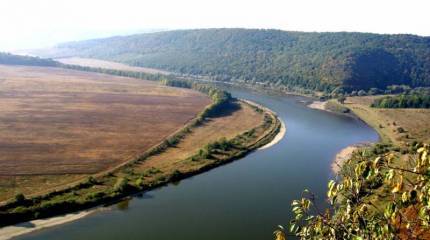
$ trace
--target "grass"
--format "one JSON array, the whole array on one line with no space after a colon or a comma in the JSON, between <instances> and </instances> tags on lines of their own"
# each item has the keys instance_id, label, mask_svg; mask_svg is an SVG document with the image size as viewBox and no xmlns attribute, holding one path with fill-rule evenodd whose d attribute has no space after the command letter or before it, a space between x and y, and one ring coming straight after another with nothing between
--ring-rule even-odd
<instances>
[{"instance_id":1,"label":"grass","mask_svg":"<svg viewBox=\"0 0 430 240\"><path fill-rule=\"evenodd\" d=\"M430 109L391 109L371 108L370 105L374 99L381 96L367 96L365 97L350 97L345 101L345 106L349 108L359 117L374 128L380 134L382 142L391 143L397 146L405 146L415 142L430 142Z\"/></svg>"},{"instance_id":2,"label":"grass","mask_svg":"<svg viewBox=\"0 0 430 240\"><path fill-rule=\"evenodd\" d=\"M211 118L200 126L192 130L190 134L177 145L160 154L150 157L137 166L139 172L145 171L147 169L155 168L166 172L170 172L176 169L185 170L189 167L192 167L188 159L206 145L212 142L218 141L222 138L231 139L244 132L254 128L263 122L263 115L257 112L245 103L237 102L239 109L228 116Z\"/></svg>"},{"instance_id":3,"label":"grass","mask_svg":"<svg viewBox=\"0 0 430 240\"><path fill-rule=\"evenodd\" d=\"M27 196L41 194L73 184L93 174L105 171L135 158L174 132L192 119L210 103L210 98L195 91L162 86L153 82L86 72L52 68L13 66L0 66L0 149L0 202L9 199L19 192Z\"/></svg>"}]
</instances>

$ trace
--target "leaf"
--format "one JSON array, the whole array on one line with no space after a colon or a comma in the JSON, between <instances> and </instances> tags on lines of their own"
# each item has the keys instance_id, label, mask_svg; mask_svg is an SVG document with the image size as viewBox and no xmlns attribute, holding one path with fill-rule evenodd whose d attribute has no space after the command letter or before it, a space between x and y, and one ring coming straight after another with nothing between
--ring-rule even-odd
<instances>
[{"instance_id":1,"label":"leaf","mask_svg":"<svg viewBox=\"0 0 430 240\"><path fill-rule=\"evenodd\" d=\"M301 203L297 200L293 200L291 205L294 206L299 206L300 204Z\"/></svg>"},{"instance_id":2,"label":"leaf","mask_svg":"<svg viewBox=\"0 0 430 240\"><path fill-rule=\"evenodd\" d=\"M391 169L387 172L386 176L386 180L390 180L393 179L393 178L395 174L394 170L392 169Z\"/></svg>"},{"instance_id":3,"label":"leaf","mask_svg":"<svg viewBox=\"0 0 430 240\"><path fill-rule=\"evenodd\" d=\"M403 192L401 199L402 199L402 202L406 203L409 199L408 193L407 192Z\"/></svg>"},{"instance_id":4,"label":"leaf","mask_svg":"<svg viewBox=\"0 0 430 240\"><path fill-rule=\"evenodd\" d=\"M421 159L424 163L427 159L428 152L426 151L424 151L421 156Z\"/></svg>"},{"instance_id":5,"label":"leaf","mask_svg":"<svg viewBox=\"0 0 430 240\"><path fill-rule=\"evenodd\" d=\"M367 210L368 209L366 204L362 204L362 205L359 210L361 214L362 213L365 213Z\"/></svg>"},{"instance_id":6,"label":"leaf","mask_svg":"<svg viewBox=\"0 0 430 240\"><path fill-rule=\"evenodd\" d=\"M394 211L395 207L395 205L391 202L388 204L387 205L384 212L384 217L387 219L391 218L392 215Z\"/></svg>"},{"instance_id":7,"label":"leaf","mask_svg":"<svg viewBox=\"0 0 430 240\"><path fill-rule=\"evenodd\" d=\"M403 185L403 176L400 176L400 178L399 182L397 182L392 190L392 193L396 193L400 191L402 189Z\"/></svg>"},{"instance_id":8,"label":"leaf","mask_svg":"<svg viewBox=\"0 0 430 240\"><path fill-rule=\"evenodd\" d=\"M294 234L297 232L298 228L296 224L291 224L289 229L291 233L295 233Z\"/></svg>"},{"instance_id":9,"label":"leaf","mask_svg":"<svg viewBox=\"0 0 430 240\"><path fill-rule=\"evenodd\" d=\"M379 155L373 162L373 166L376 168L378 166L379 162L381 159L381 158Z\"/></svg>"},{"instance_id":10,"label":"leaf","mask_svg":"<svg viewBox=\"0 0 430 240\"><path fill-rule=\"evenodd\" d=\"M280 231L276 231L274 232L275 238L275 240L286 240L285 234Z\"/></svg>"},{"instance_id":11,"label":"leaf","mask_svg":"<svg viewBox=\"0 0 430 240\"><path fill-rule=\"evenodd\" d=\"M283 228L284 227L280 226L283 227L273 232L275 233L273 233L275 236L275 240L286 240L286 236Z\"/></svg>"}]
</instances>

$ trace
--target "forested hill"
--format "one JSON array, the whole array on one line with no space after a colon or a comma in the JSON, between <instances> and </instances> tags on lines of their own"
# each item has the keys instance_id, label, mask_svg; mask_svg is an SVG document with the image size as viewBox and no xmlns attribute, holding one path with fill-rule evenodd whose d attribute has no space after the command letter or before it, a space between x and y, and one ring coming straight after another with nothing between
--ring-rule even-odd
<instances>
[{"instance_id":1,"label":"forested hill","mask_svg":"<svg viewBox=\"0 0 430 240\"><path fill-rule=\"evenodd\" d=\"M305 87L310 89L331 90L340 86L347 90L353 90L374 88L385 89L388 85L430 86L430 37L422 37L411 35L383 35L364 33L318 33L290 32L273 30L228 29L203 29L199 30L183 30L144 34L68 43L59 45L54 56L81 56L116 61L138 66L157 68L189 74L209 75L223 81L269 82L276 85Z\"/></svg>"},{"instance_id":2,"label":"forested hill","mask_svg":"<svg viewBox=\"0 0 430 240\"><path fill-rule=\"evenodd\" d=\"M0 64L9 65L18 65L39 66L57 66L60 64L59 63L51 59L43 59L43 58L27 56L15 55L7 53L0 52Z\"/></svg>"}]
</instances>

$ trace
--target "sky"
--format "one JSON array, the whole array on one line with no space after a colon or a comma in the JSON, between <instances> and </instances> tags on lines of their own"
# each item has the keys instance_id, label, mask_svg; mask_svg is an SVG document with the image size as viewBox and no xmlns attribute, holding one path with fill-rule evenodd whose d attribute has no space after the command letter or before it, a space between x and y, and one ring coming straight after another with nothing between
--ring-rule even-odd
<instances>
[{"instance_id":1,"label":"sky","mask_svg":"<svg viewBox=\"0 0 430 240\"><path fill-rule=\"evenodd\" d=\"M0 51L7 51L24 49L48 47L62 42L136 33L160 30L231 27L254 28L265 28L295 31L315 31L319 32L334 31L351 31L381 33L405 33L430 36L430 0L424 0L245 0L118 0L0 0Z\"/></svg>"}]
</instances>

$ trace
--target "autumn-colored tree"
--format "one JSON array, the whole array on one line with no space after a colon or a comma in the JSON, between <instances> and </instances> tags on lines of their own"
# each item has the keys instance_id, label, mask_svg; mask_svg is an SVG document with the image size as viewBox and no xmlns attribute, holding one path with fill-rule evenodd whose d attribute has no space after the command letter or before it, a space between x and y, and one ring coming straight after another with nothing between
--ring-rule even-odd
<instances>
[{"instance_id":1,"label":"autumn-colored tree","mask_svg":"<svg viewBox=\"0 0 430 240\"><path fill-rule=\"evenodd\" d=\"M315 205L315 196L306 189L301 199L292 202L292 210L294 214L294 218L291 222L288 234L304 239L430 239L430 168L429 145L420 145L414 154L409 155L409 161L403 156L393 152L389 152L382 155L370 158L364 154L357 154L345 164L345 170L339 180L333 180L329 182L327 196L330 207L324 211L319 211ZM287 232L280 228L275 232L277 240L286 239Z\"/></svg>"}]
</instances>

